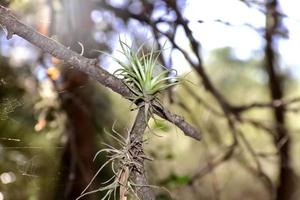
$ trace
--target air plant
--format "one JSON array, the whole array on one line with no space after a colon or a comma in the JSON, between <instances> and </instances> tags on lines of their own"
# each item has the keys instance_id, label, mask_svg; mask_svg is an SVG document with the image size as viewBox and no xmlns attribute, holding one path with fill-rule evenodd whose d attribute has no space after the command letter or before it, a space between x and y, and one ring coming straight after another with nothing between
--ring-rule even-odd
<instances>
[{"instance_id":1,"label":"air plant","mask_svg":"<svg viewBox=\"0 0 300 200\"><path fill-rule=\"evenodd\" d=\"M179 77L170 77L169 74L175 69L169 69L159 64L158 61L161 51L155 51L153 47L149 53L145 53L143 49L144 45L142 45L136 50L121 40L119 39L121 50L120 52L125 56L126 60L125 62L115 57L112 58L122 67L114 72L114 74L123 80L123 81L133 93L135 97L132 97L133 102L137 104L139 108L143 106L145 107L145 118L152 117L155 106L161 106L157 95L164 90L179 83ZM127 200L127 193L130 192L138 199L139 199L134 189L137 185L131 180L130 175L132 171L137 170L141 167L139 162L136 161L138 156L143 156L144 160L146 155L136 155L130 150L138 143L125 138L112 128L113 133L117 135L108 134L122 147L118 149L108 144L104 144L107 148L98 151L94 158L94 161L100 153L107 153L109 158L99 169L77 200L89 194L101 191L106 191L105 196L100 200L111 199L113 194L116 200L117 191L119 188L119 200ZM114 174L110 179L103 183L104 186L92 191L87 191L97 176L107 164L111 164L112 170ZM156 187L150 185L147 187Z\"/></svg>"},{"instance_id":2,"label":"air plant","mask_svg":"<svg viewBox=\"0 0 300 200\"><path fill-rule=\"evenodd\" d=\"M112 130L113 134L109 133L105 130L106 135L107 134L117 142L120 147L119 149L109 144L103 143L107 148L102 149L95 154L93 161L102 153L107 153L108 159L98 170L94 176L78 198L75 200L78 200L87 195L95 193L102 191L107 191L101 200L110 199L113 195L114 199L126 200L128 195L130 193L138 199L137 195L135 192L133 187L136 186L130 178L131 171L136 169L140 167L140 164L135 161L134 156L130 151L132 147L137 144L134 142L130 142L129 138L125 138L120 134L116 131L115 131L113 126ZM109 165L110 163L113 172L113 176L106 181L102 183L103 186L91 191L87 191L96 178L105 166ZM117 193L119 194L119 198L117 198Z\"/></svg>"},{"instance_id":3,"label":"air plant","mask_svg":"<svg viewBox=\"0 0 300 200\"><path fill-rule=\"evenodd\" d=\"M123 81L134 94L135 96L132 98L134 103L139 103L139 107L144 106L145 108L145 116L147 120L149 114L153 118L153 112L156 105L160 104L157 95L164 90L179 83L179 77L170 77L171 72L175 72L177 75L176 70L167 68L160 64L159 65L158 59L162 51L155 51L153 46L149 53L145 53L143 49L144 45L145 44L141 45L136 51L131 45L131 47L120 39L119 38L119 42L121 47L121 53L125 56L126 60L125 62L119 59L114 57L114 60L122 67L114 72L114 74L122 79Z\"/></svg>"}]
</instances>

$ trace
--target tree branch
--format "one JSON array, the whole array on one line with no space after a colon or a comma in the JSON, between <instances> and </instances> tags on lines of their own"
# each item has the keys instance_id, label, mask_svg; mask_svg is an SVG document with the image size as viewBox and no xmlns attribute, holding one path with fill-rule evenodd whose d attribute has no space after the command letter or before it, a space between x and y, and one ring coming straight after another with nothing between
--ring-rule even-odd
<instances>
[{"instance_id":1,"label":"tree branch","mask_svg":"<svg viewBox=\"0 0 300 200\"><path fill-rule=\"evenodd\" d=\"M125 98L129 99L135 95L131 91L121 80L107 72L107 71L98 66L98 59L91 59L84 57L77 53L64 46L58 42L43 35L39 33L32 28L26 25L21 22L12 14L10 10L0 5L0 23L2 27L6 29L7 33L7 39L9 39L15 34L25 39L31 43L38 47L44 52L48 53L57 58L62 60L70 65L86 74L106 87L110 88L115 92L121 95ZM179 127L184 133L184 134L197 140L201 139L201 133L193 127L182 118L182 117L172 113L161 106L156 106L155 113L161 117L165 119Z\"/></svg>"},{"instance_id":2,"label":"tree branch","mask_svg":"<svg viewBox=\"0 0 300 200\"><path fill-rule=\"evenodd\" d=\"M145 114L144 107L141 107L138 112L133 126L130 132L130 144L132 144L130 151L139 167L134 169L131 174L131 177L136 185L135 184L135 189L138 196L141 200L155 200L155 196L153 191L149 185L148 182L145 172L144 165L144 159L145 157L143 147L143 135L147 126L149 117L146 118Z\"/></svg>"}]
</instances>

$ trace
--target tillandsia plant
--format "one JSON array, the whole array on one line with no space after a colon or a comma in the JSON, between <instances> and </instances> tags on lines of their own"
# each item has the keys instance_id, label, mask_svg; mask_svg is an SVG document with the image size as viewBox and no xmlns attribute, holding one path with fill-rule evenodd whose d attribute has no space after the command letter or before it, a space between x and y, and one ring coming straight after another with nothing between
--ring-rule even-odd
<instances>
[{"instance_id":1,"label":"tillandsia plant","mask_svg":"<svg viewBox=\"0 0 300 200\"><path fill-rule=\"evenodd\" d=\"M137 155L136 155L130 150L135 145L135 142L130 142L129 137L125 138L115 130L113 125L112 130L113 133L110 133L104 130L106 134L116 141L120 148L117 148L111 145L104 143L102 144L107 147L97 152L94 157L93 162L101 153L105 153L108 155L108 159L98 170L92 179L76 200L78 200L90 194L96 193L101 191L105 191L105 193L101 200L110 200L113 196L113 199L126 200L130 195L136 199L140 200L134 189L137 185L131 180L130 175L132 171L138 169L140 164L135 161ZM111 163L111 165L113 176L106 181L102 183L102 186L97 189L91 191L87 191L90 187L103 168ZM147 159L147 156L142 157ZM118 194L119 198L116 198Z\"/></svg>"},{"instance_id":2,"label":"tillandsia plant","mask_svg":"<svg viewBox=\"0 0 300 200\"><path fill-rule=\"evenodd\" d=\"M119 41L121 48L121 53L125 56L126 60L125 62L119 59L114 57L114 60L122 67L114 72L114 76L115 75L121 78L124 82L135 95L133 98L133 102L137 103L140 106L145 106L145 116L147 119L149 115L153 118L153 110L155 109L155 105L159 104L161 105L157 96L161 92L166 89L174 85L178 84L179 80L176 70L167 68L163 65L159 64L158 59L161 53L161 50L155 51L153 46L149 53L145 53L143 49L145 45L141 45L136 51L133 46L130 46L124 42L120 38ZM176 75L172 77L168 76L174 71Z\"/></svg>"},{"instance_id":3,"label":"tillandsia plant","mask_svg":"<svg viewBox=\"0 0 300 200\"><path fill-rule=\"evenodd\" d=\"M135 49L119 39L119 41L121 48L120 52L125 56L126 60L124 62L114 56L113 59L122 67L114 72L114 74L123 80L123 81L134 94L133 100L138 106L138 108L144 106L146 122L148 117L153 117L153 112L156 105L162 108L157 95L164 90L179 83L179 77L170 77L169 74L175 70L166 68L158 63L158 58L162 51L155 51L153 47L148 54L143 51L144 44ZM132 151L144 141L130 141L130 137L125 138L115 130L113 125L112 132L116 135L109 134L121 147L118 149L108 144L103 144L107 147L97 152L94 159L101 153L107 153L109 159L101 166L85 189L77 199L77 200L89 194L101 191L107 191L102 199L102 200L116 198L118 193L120 200L127 200L130 194L137 199L139 198L135 190L136 187L155 187L157 186L145 185L138 185L132 180L131 175L133 172L138 171L142 168L140 161L145 159L152 160L140 151ZM103 187L99 187L98 189L91 191L87 191L102 169L110 163L114 174L110 179L103 183Z\"/></svg>"}]
</instances>

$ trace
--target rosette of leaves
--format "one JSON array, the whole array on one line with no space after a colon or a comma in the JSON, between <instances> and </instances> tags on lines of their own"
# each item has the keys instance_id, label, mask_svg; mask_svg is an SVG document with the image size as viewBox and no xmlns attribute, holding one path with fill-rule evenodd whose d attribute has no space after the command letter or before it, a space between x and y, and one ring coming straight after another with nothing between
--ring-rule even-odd
<instances>
[{"instance_id":1,"label":"rosette of leaves","mask_svg":"<svg viewBox=\"0 0 300 200\"><path fill-rule=\"evenodd\" d=\"M162 65L158 62L159 55L161 54L161 51L155 51L153 47L149 53L145 53L143 49L144 45L142 45L136 50L121 40L119 41L121 48L121 53L125 56L126 60L122 61L114 57L114 60L122 67L114 72L114 74L122 79L123 81L134 94L133 101L140 106L145 106L145 116L147 119L148 115L153 116L153 110L156 105L160 104L157 95L164 90L174 85L178 84L179 78L176 76L169 76L173 70L177 74L175 70L167 68Z\"/></svg>"}]
</instances>

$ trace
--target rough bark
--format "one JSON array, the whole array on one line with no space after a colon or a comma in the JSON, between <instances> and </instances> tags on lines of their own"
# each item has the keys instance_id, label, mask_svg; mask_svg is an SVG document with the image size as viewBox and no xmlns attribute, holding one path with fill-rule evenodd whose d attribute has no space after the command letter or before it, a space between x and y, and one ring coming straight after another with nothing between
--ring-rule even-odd
<instances>
[{"instance_id":1,"label":"rough bark","mask_svg":"<svg viewBox=\"0 0 300 200\"><path fill-rule=\"evenodd\" d=\"M131 154L135 155L136 159L135 161L139 163L139 167L133 170L131 176L131 177L136 185L136 192L138 196L141 200L155 200L155 196L153 191L151 187L149 187L149 186L144 167L144 160L143 139L143 135L147 126L148 122L146 118L145 117L144 107L141 107L138 112L133 126L130 133L130 144L134 144L131 150Z\"/></svg>"}]
</instances>

